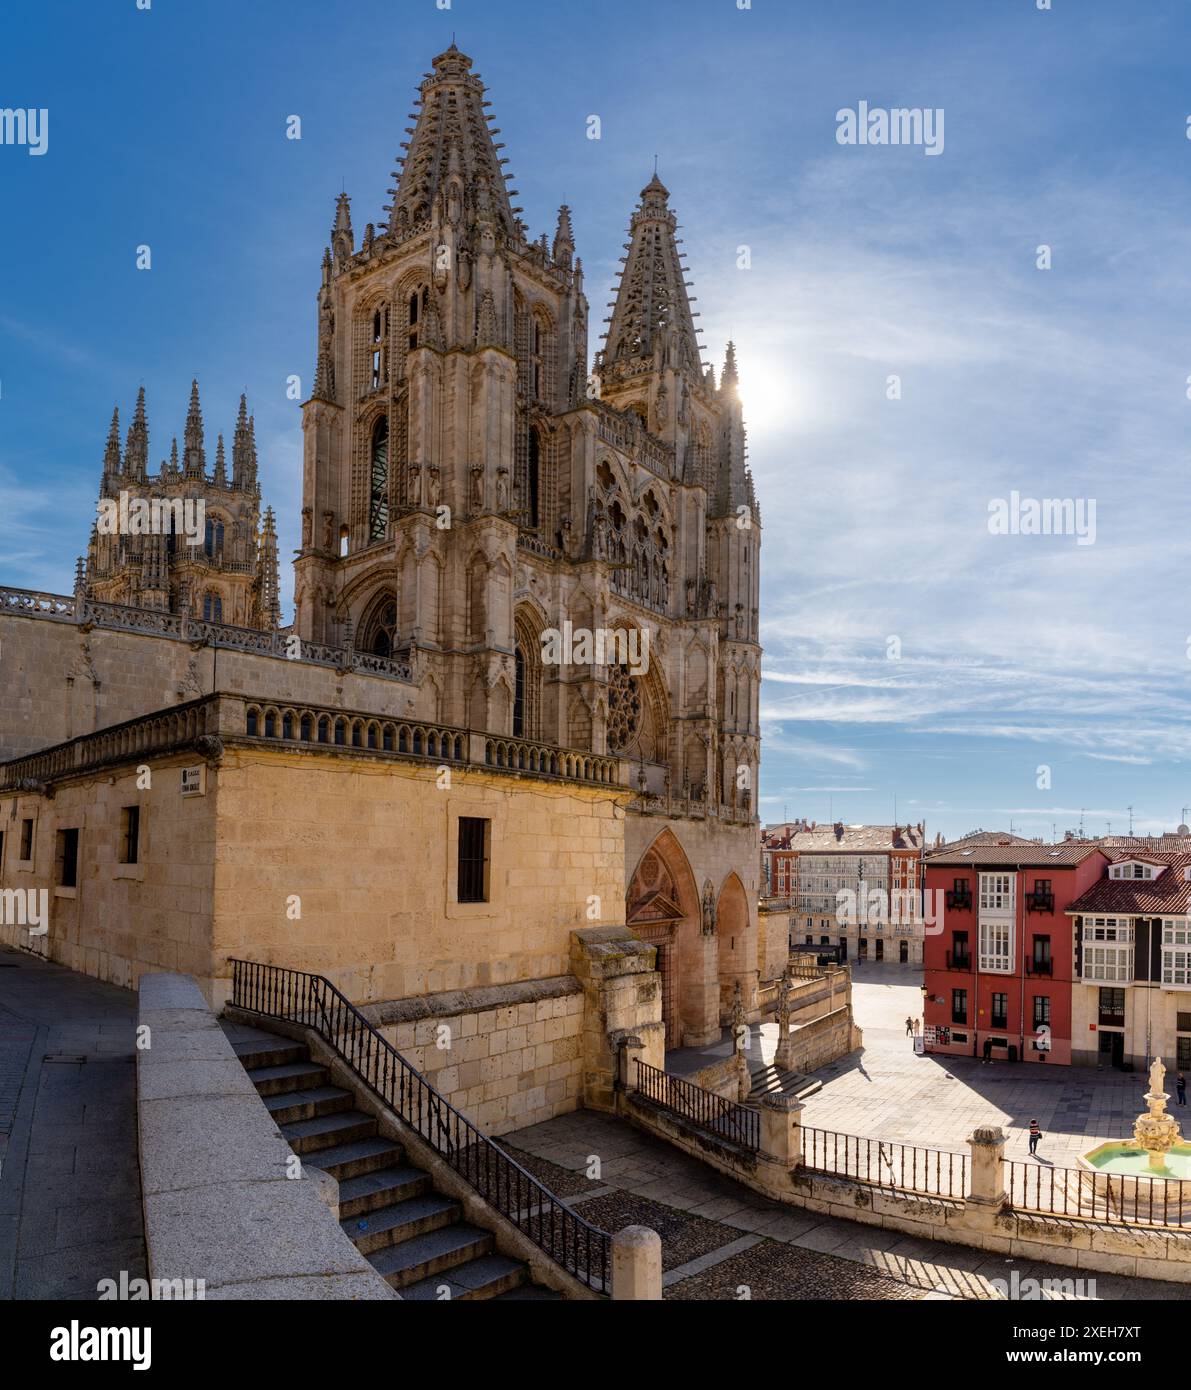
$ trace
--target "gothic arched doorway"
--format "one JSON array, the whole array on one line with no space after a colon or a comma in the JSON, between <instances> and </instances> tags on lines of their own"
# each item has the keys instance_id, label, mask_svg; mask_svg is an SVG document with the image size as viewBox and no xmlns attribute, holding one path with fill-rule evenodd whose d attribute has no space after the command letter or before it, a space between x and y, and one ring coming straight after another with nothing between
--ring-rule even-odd
<instances>
[{"instance_id":1,"label":"gothic arched doorway","mask_svg":"<svg viewBox=\"0 0 1191 1390\"><path fill-rule=\"evenodd\" d=\"M703 953L700 949L701 907L694 878L685 854L672 831L666 829L643 854L626 893L626 923L638 938L657 948L657 965L662 985L662 1014L667 1048L683 1045L684 1035L700 1036L707 1031Z\"/></svg>"},{"instance_id":2,"label":"gothic arched doorway","mask_svg":"<svg viewBox=\"0 0 1191 1390\"><path fill-rule=\"evenodd\" d=\"M720 890L716 912L717 956L721 1019L726 1020L730 1014L736 985L739 980L746 1009L753 1005L753 991L757 977L756 944L755 933L750 932L750 915L747 895L739 877L731 872Z\"/></svg>"}]
</instances>

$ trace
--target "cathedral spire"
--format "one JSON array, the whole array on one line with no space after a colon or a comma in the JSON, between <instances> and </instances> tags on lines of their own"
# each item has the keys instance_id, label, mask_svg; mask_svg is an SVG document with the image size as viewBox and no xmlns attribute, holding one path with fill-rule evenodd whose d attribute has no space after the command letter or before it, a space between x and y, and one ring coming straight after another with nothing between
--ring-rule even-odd
<instances>
[{"instance_id":1,"label":"cathedral spire","mask_svg":"<svg viewBox=\"0 0 1191 1390\"><path fill-rule=\"evenodd\" d=\"M189 405L184 433L184 468L187 476L204 476L205 470L204 432L197 380L193 379L192 384Z\"/></svg>"},{"instance_id":2,"label":"cathedral spire","mask_svg":"<svg viewBox=\"0 0 1191 1390\"><path fill-rule=\"evenodd\" d=\"M179 461L178 442L175 435L171 442L171 448L168 466L168 472L172 475L176 475L180 472Z\"/></svg>"},{"instance_id":3,"label":"cathedral spire","mask_svg":"<svg viewBox=\"0 0 1191 1390\"><path fill-rule=\"evenodd\" d=\"M700 380L702 376L698 344L684 271L675 235L678 220L668 204L669 193L656 173L641 193L641 202L631 217L630 239L605 342L605 361L612 365L627 359L651 359L661 350L664 364L687 370Z\"/></svg>"},{"instance_id":4,"label":"cathedral spire","mask_svg":"<svg viewBox=\"0 0 1191 1390\"><path fill-rule=\"evenodd\" d=\"M354 237L350 213L350 197L343 191L337 198L335 221L332 228L331 239L334 266L338 271L354 253Z\"/></svg>"},{"instance_id":5,"label":"cathedral spire","mask_svg":"<svg viewBox=\"0 0 1191 1390\"><path fill-rule=\"evenodd\" d=\"M552 259L556 265L567 269L571 268L575 245L569 206L563 203L559 209L557 225L552 250Z\"/></svg>"},{"instance_id":6,"label":"cathedral spire","mask_svg":"<svg viewBox=\"0 0 1191 1390\"><path fill-rule=\"evenodd\" d=\"M502 166L507 162L496 153L502 146L492 140L499 130L489 129L484 84L471 70L473 61L453 44L433 61L433 71L423 80L416 124L406 130L411 138L403 143L393 203L389 209L388 233L399 236L430 220L436 199L461 198L451 211L462 217L466 201L467 221L491 221L501 233L520 238L520 228L514 214Z\"/></svg>"},{"instance_id":7,"label":"cathedral spire","mask_svg":"<svg viewBox=\"0 0 1191 1390\"><path fill-rule=\"evenodd\" d=\"M118 407L114 408L106 445L103 464L104 479L118 475L122 472Z\"/></svg>"},{"instance_id":8,"label":"cathedral spire","mask_svg":"<svg viewBox=\"0 0 1191 1390\"><path fill-rule=\"evenodd\" d=\"M142 481L146 479L148 467L148 435L144 389L141 385L138 394L133 419L128 429L125 450L125 473L131 480Z\"/></svg>"},{"instance_id":9,"label":"cathedral spire","mask_svg":"<svg viewBox=\"0 0 1191 1390\"><path fill-rule=\"evenodd\" d=\"M246 393L241 394L232 447L232 484L235 489L250 491L256 486L257 464L253 421L248 415Z\"/></svg>"},{"instance_id":10,"label":"cathedral spire","mask_svg":"<svg viewBox=\"0 0 1191 1390\"><path fill-rule=\"evenodd\" d=\"M227 483L224 438L221 432L217 437L216 460L214 476L214 483L220 487L226 487Z\"/></svg>"},{"instance_id":11,"label":"cathedral spire","mask_svg":"<svg viewBox=\"0 0 1191 1390\"><path fill-rule=\"evenodd\" d=\"M276 630L281 624L278 549L274 514L271 507L266 507L263 519L258 554L258 617L260 625L265 629Z\"/></svg>"},{"instance_id":12,"label":"cathedral spire","mask_svg":"<svg viewBox=\"0 0 1191 1390\"><path fill-rule=\"evenodd\" d=\"M730 339L727 344L725 360L721 378L721 392L730 392L735 393L738 389L739 381L734 342Z\"/></svg>"}]
</instances>

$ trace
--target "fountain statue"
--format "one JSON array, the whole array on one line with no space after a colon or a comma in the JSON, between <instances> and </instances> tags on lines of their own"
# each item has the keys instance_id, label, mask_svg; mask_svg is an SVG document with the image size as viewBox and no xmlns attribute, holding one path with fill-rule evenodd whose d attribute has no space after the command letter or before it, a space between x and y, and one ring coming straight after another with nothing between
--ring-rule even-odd
<instances>
[{"instance_id":1,"label":"fountain statue","mask_svg":"<svg viewBox=\"0 0 1191 1390\"><path fill-rule=\"evenodd\" d=\"M1137 1144L1147 1152L1150 1171L1160 1174L1166 1173L1166 1155L1181 1139L1179 1123L1165 1111L1169 1095L1164 1090L1165 1069L1159 1056L1152 1064L1149 1074L1149 1092L1143 1097L1148 1107L1147 1112L1138 1116L1134 1125L1134 1137Z\"/></svg>"}]
</instances>

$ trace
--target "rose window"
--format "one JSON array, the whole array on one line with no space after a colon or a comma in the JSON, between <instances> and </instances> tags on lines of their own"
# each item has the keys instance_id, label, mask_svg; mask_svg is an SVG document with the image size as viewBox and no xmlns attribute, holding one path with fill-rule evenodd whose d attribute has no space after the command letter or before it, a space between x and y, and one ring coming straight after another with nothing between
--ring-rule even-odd
<instances>
[{"instance_id":1,"label":"rose window","mask_svg":"<svg viewBox=\"0 0 1191 1390\"><path fill-rule=\"evenodd\" d=\"M637 680L629 674L627 664L612 666L610 674L607 734L608 747L615 752L620 752L630 745L639 732L641 719L641 696Z\"/></svg>"}]
</instances>

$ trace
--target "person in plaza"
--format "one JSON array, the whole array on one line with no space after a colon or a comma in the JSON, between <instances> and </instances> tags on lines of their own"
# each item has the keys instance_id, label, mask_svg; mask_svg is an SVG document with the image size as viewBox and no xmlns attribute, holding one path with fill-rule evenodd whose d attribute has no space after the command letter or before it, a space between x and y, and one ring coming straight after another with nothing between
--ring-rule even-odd
<instances>
[{"instance_id":1,"label":"person in plaza","mask_svg":"<svg viewBox=\"0 0 1191 1390\"><path fill-rule=\"evenodd\" d=\"M911 1035L913 1031L913 1020L909 1015L905 1021L906 1029L906 1035Z\"/></svg>"},{"instance_id":2,"label":"person in plaza","mask_svg":"<svg viewBox=\"0 0 1191 1390\"><path fill-rule=\"evenodd\" d=\"M1029 1152L1031 1156L1035 1156L1038 1144L1042 1136L1042 1132L1036 1118L1030 1120L1029 1137Z\"/></svg>"},{"instance_id":3,"label":"person in plaza","mask_svg":"<svg viewBox=\"0 0 1191 1390\"><path fill-rule=\"evenodd\" d=\"M916 1018L913 1021L913 1032L915 1036L919 1035L921 1032L921 1020Z\"/></svg>"},{"instance_id":4,"label":"person in plaza","mask_svg":"<svg viewBox=\"0 0 1191 1390\"><path fill-rule=\"evenodd\" d=\"M983 1050L982 1055L984 1064L991 1064L991 1058L992 1044L991 1039L986 1038L983 1044Z\"/></svg>"},{"instance_id":5,"label":"person in plaza","mask_svg":"<svg viewBox=\"0 0 1191 1390\"><path fill-rule=\"evenodd\" d=\"M1186 1105L1186 1080L1184 1075L1181 1071L1177 1074L1176 1083L1176 1087L1178 1103L1182 1105Z\"/></svg>"}]
</instances>

